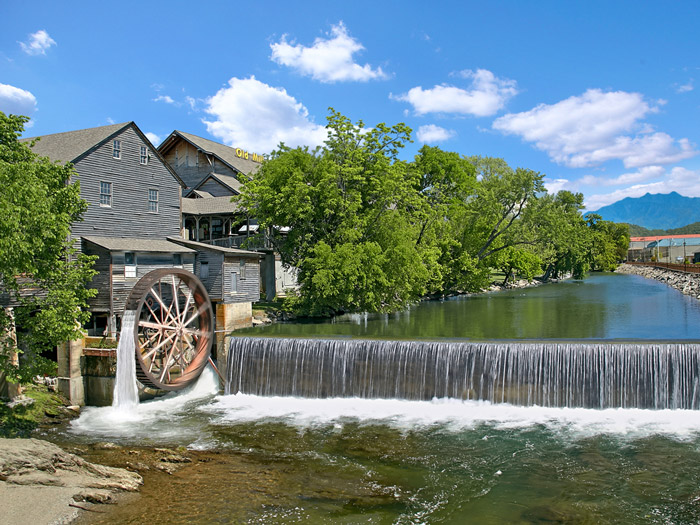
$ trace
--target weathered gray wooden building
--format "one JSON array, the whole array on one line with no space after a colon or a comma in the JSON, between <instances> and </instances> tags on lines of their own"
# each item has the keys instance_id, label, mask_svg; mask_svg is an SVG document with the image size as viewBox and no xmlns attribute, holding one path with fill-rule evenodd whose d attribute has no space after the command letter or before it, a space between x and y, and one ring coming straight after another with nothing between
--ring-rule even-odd
<instances>
[{"instance_id":1,"label":"weathered gray wooden building","mask_svg":"<svg viewBox=\"0 0 700 525\"><path fill-rule=\"evenodd\" d=\"M239 194L243 183L259 170L263 157L238 148L234 148L201 137L175 130L159 145L159 151L188 187L184 190L182 204L183 219L182 226L183 238L228 248L244 248L265 254L261 264L261 287L268 301L297 286L295 269L283 267L279 256L268 242L264 232L257 231L257 224L235 203L231 202L231 197Z\"/></svg>"},{"instance_id":2,"label":"weathered gray wooden building","mask_svg":"<svg viewBox=\"0 0 700 525\"><path fill-rule=\"evenodd\" d=\"M184 183L165 161L134 122L41 136L32 149L38 154L60 162L72 162L80 184L80 196L89 203L83 221L72 224L71 235L80 251L99 256L95 267L99 271L92 284L98 291L98 295L90 301L92 320L88 328L91 334L104 332L114 334L124 306L124 299L140 276L157 267L174 267L182 264L182 258L191 257L190 266L194 264L194 251L183 251L183 247L165 240L167 236L179 236L181 220L181 195ZM125 257L130 259L125 266Z\"/></svg>"},{"instance_id":3,"label":"weathered gray wooden building","mask_svg":"<svg viewBox=\"0 0 700 525\"><path fill-rule=\"evenodd\" d=\"M98 256L95 268L98 272L91 285L99 292L89 303L92 318L87 330L90 335L116 335L126 298L138 280L151 270L158 268L185 268L201 277L216 306L218 332L224 332L250 322L252 315L252 302L260 298L259 254L240 250L226 251L198 243L189 246L182 243L182 193L191 189L154 147L134 122L42 136L33 147L35 152L54 161L72 163L76 170L81 196L89 204L83 221L73 224L71 236L76 246L84 253ZM84 385L103 381L83 376L84 341L72 341L59 348L59 387L75 404L81 404L86 400ZM216 345L223 347L224 333ZM198 196L207 195L206 190L201 190Z\"/></svg>"}]
</instances>

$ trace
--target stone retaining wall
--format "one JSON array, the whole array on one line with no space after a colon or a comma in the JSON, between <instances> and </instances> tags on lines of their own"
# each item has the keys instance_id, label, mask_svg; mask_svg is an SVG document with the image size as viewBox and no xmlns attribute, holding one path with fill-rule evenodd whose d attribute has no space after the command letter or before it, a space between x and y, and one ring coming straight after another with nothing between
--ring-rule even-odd
<instances>
[{"instance_id":1,"label":"stone retaining wall","mask_svg":"<svg viewBox=\"0 0 700 525\"><path fill-rule=\"evenodd\" d=\"M619 273L635 274L662 282L680 291L697 299L700 299L700 274L694 274L675 271L657 267L622 264L615 271Z\"/></svg>"}]
</instances>

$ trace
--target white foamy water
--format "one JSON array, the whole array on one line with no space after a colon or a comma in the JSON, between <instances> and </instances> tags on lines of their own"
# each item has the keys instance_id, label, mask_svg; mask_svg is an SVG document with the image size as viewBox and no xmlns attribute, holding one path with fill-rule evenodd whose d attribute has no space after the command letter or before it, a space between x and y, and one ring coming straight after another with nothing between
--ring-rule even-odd
<instances>
[{"instance_id":1,"label":"white foamy water","mask_svg":"<svg viewBox=\"0 0 700 525\"><path fill-rule=\"evenodd\" d=\"M123 411L133 410L139 403L138 388L135 370L135 343L134 338L135 312L130 310L126 310L122 319L122 326L117 351L117 361L116 378L113 393L113 402L112 406L116 409Z\"/></svg>"},{"instance_id":2,"label":"white foamy water","mask_svg":"<svg viewBox=\"0 0 700 525\"><path fill-rule=\"evenodd\" d=\"M455 432L484 425L497 429L513 429L542 426L579 437L601 434L613 434L633 438L660 434L682 439L700 436L700 411L680 410L603 409L523 407L506 404L448 399L435 399L431 401L417 401L351 398L315 399L287 397L265 397L241 394L216 397L214 402L199 409L217 414L217 424L226 424L280 420L299 427L316 427L332 424L341 427L347 420L370 424L383 424L407 430L437 426Z\"/></svg>"},{"instance_id":3,"label":"white foamy water","mask_svg":"<svg viewBox=\"0 0 700 525\"><path fill-rule=\"evenodd\" d=\"M176 436L181 430L174 422L183 420L191 408L189 403L216 394L219 390L219 380L212 368L208 365L202 373L196 383L178 392L173 392L159 398L151 400L126 408L122 406L92 407L84 408L79 418L73 421L69 430L71 433L110 438L129 437L137 438L141 436L157 438Z\"/></svg>"}]
</instances>

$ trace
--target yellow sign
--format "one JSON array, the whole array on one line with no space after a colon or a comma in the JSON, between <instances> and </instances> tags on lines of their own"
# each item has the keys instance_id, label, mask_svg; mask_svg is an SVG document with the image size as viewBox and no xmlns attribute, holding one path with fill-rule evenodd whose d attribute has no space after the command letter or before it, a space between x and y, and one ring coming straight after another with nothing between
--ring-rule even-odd
<instances>
[{"instance_id":1,"label":"yellow sign","mask_svg":"<svg viewBox=\"0 0 700 525\"><path fill-rule=\"evenodd\" d=\"M249 156L249 152L236 147L235 151L236 157L242 158L246 160L251 160L255 162L262 163L264 159L263 156L256 153L251 153Z\"/></svg>"}]
</instances>

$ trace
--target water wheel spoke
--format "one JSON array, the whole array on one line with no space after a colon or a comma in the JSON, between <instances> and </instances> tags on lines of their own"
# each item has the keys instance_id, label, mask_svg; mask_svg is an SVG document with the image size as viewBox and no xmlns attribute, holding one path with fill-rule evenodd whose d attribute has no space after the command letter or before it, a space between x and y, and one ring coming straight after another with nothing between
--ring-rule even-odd
<instances>
[{"instance_id":1,"label":"water wheel spoke","mask_svg":"<svg viewBox=\"0 0 700 525\"><path fill-rule=\"evenodd\" d=\"M203 313L208 310L208 305L207 305L202 304L197 310L184 324L183 322L183 327L187 327L188 326Z\"/></svg>"},{"instance_id":2,"label":"water wheel spoke","mask_svg":"<svg viewBox=\"0 0 700 525\"><path fill-rule=\"evenodd\" d=\"M145 354L143 354L143 358L145 359L149 358L153 355L161 348L175 337L177 336L177 332L174 332L171 334L163 340L155 347L151 349Z\"/></svg>"},{"instance_id":3,"label":"water wheel spoke","mask_svg":"<svg viewBox=\"0 0 700 525\"><path fill-rule=\"evenodd\" d=\"M140 321L139 326L161 330L177 330L177 326L175 326L168 324L157 323L148 321Z\"/></svg>"},{"instance_id":4,"label":"water wheel spoke","mask_svg":"<svg viewBox=\"0 0 700 525\"><path fill-rule=\"evenodd\" d=\"M170 321L177 322L170 313L172 307L172 303L169 308L163 300L159 294L152 288L151 288L150 292L156 300L160 304L162 313L160 319L162 323L166 324L166 316L169 317Z\"/></svg>"},{"instance_id":5,"label":"water wheel spoke","mask_svg":"<svg viewBox=\"0 0 700 525\"><path fill-rule=\"evenodd\" d=\"M171 275L172 279L173 293L174 298L173 302L175 306L175 318L180 319L179 296L180 288L179 283L176 283L175 279L175 275Z\"/></svg>"},{"instance_id":6,"label":"water wheel spoke","mask_svg":"<svg viewBox=\"0 0 700 525\"><path fill-rule=\"evenodd\" d=\"M179 335L176 334L175 340L173 344L170 349L170 351L167 355L166 359L163 366L163 370L161 374L160 381L164 381L165 376L168 375L168 382L170 379L170 365L179 339Z\"/></svg>"}]
</instances>

